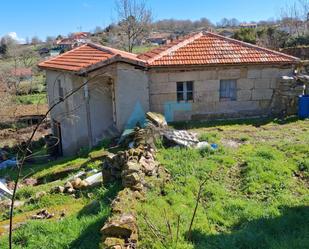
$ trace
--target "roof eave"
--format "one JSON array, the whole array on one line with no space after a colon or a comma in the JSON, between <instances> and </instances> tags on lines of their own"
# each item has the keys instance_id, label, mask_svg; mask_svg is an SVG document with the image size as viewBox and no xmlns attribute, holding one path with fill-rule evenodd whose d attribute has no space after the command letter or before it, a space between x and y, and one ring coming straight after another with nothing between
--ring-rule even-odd
<instances>
[{"instance_id":1,"label":"roof eave","mask_svg":"<svg viewBox=\"0 0 309 249\"><path fill-rule=\"evenodd\" d=\"M267 65L274 65L272 66L281 65L297 65L301 63L301 60L294 60L296 61L284 62L271 62L251 63L223 63L203 64L180 64L160 65L148 65L148 68L152 69L161 68L169 68L167 67L174 68L180 68L187 67L185 68L203 67L207 67L226 66L249 66L260 65L258 66Z\"/></svg>"},{"instance_id":2,"label":"roof eave","mask_svg":"<svg viewBox=\"0 0 309 249\"><path fill-rule=\"evenodd\" d=\"M58 72L69 73L75 74L79 72L78 71L70 70L62 69L50 66L37 65L39 66L37 67L43 70L58 71Z\"/></svg>"},{"instance_id":3,"label":"roof eave","mask_svg":"<svg viewBox=\"0 0 309 249\"><path fill-rule=\"evenodd\" d=\"M39 68L45 70L59 71L61 72L72 73L77 75L81 75L97 70L101 68L109 65L116 62L122 62L141 67L146 68L147 66L145 62L141 60L137 60L125 58L119 55L116 55L112 57L103 61L97 63L90 66L77 71L73 70L69 70L57 68L54 68L51 66L38 65Z\"/></svg>"},{"instance_id":4,"label":"roof eave","mask_svg":"<svg viewBox=\"0 0 309 249\"><path fill-rule=\"evenodd\" d=\"M115 55L109 59L105 60L90 66L79 71L76 73L79 75L87 74L88 73L97 70L101 68L117 62L122 62L133 65L138 66L145 68L147 67L146 63L140 60L136 60L125 58L119 55Z\"/></svg>"}]
</instances>

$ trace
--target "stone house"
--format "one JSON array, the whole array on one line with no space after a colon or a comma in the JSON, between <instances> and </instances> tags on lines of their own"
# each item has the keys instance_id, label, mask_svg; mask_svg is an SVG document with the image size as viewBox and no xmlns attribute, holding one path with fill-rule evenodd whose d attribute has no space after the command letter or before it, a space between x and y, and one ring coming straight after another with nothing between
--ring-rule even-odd
<instances>
[{"instance_id":1,"label":"stone house","mask_svg":"<svg viewBox=\"0 0 309 249\"><path fill-rule=\"evenodd\" d=\"M152 111L164 114L167 121L196 120L218 118L238 118L252 116L270 115L276 106L274 99L277 90L280 86L280 77L284 75L291 75L299 60L291 56L208 32L200 32L174 41L143 54L137 55L119 50L90 43L81 46L59 56L40 63L39 67L46 70L49 106L62 99L74 89L79 89L76 93L54 108L51 113L54 135L61 137L61 151L65 154L72 154L84 146L93 146L104 138L119 134L123 129L132 127L138 122L143 122L145 118L145 112Z\"/></svg>"}]
</instances>

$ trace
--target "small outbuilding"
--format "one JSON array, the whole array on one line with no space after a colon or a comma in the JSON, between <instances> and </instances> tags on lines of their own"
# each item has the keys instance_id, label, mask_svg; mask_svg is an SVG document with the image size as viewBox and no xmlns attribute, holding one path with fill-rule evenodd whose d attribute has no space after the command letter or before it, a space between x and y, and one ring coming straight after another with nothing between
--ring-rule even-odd
<instances>
[{"instance_id":1,"label":"small outbuilding","mask_svg":"<svg viewBox=\"0 0 309 249\"><path fill-rule=\"evenodd\" d=\"M299 63L299 59L285 54L208 32L203 32L187 36L143 54L137 55L112 48L90 43L85 44L59 56L40 63L39 67L46 70L49 105L51 106L73 91L79 89L76 93L52 110L51 115L54 135L61 137L61 150L65 154L72 154L85 146L93 146L103 139L114 136L126 128L130 128L144 121L146 111L152 111L162 113L169 122L184 120L194 120L221 118L240 118L254 116L270 115L275 106L274 96L280 87L280 80L282 75L292 75L295 66Z\"/></svg>"}]
</instances>

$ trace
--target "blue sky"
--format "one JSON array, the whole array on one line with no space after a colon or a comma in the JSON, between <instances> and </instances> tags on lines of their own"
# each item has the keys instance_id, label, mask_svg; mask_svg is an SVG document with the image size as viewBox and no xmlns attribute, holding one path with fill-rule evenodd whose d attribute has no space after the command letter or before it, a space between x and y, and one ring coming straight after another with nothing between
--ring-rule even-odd
<instances>
[{"instance_id":1,"label":"blue sky","mask_svg":"<svg viewBox=\"0 0 309 249\"><path fill-rule=\"evenodd\" d=\"M116 20L115 7L115 0L1 0L0 29L0 37L10 32L15 32L18 38L23 39L27 37L38 36L42 39L49 35L54 36L61 34L66 35L70 32L78 31L81 26L83 31L91 31L97 26L106 26L114 20ZM235 17L241 21L251 21L266 20L270 18L277 19L280 15L280 9L287 3L293 2L295 0L148 0L148 4L152 11L155 20L168 18L197 20L202 17L206 17L215 23L224 17L231 18Z\"/></svg>"}]
</instances>

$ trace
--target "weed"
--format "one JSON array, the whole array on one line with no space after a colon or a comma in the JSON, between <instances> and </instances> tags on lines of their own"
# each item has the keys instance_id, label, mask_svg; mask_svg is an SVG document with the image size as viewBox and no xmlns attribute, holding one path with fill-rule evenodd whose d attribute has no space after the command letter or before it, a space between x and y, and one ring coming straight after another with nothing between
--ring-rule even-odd
<instances>
[{"instance_id":1,"label":"weed","mask_svg":"<svg viewBox=\"0 0 309 249\"><path fill-rule=\"evenodd\" d=\"M212 141L227 137L232 140L249 141L236 149L225 148L222 144L217 151L172 148L166 149L160 147L157 158L170 172L173 180L164 186L164 196L154 190L148 193L146 201L139 204L139 212L140 244L141 248L154 249L166 248L152 234L141 216L146 215L149 221L163 234L168 234L166 219L162 214L165 209L175 237L177 225L177 216L180 215L180 234L177 248L185 249L250 248L254 249L263 248L306 248L309 241L306 235L309 230L308 200L309 192L305 182L294 177L293 172L301 170L305 172L308 167L306 158L309 152L308 143L308 130L302 128L309 122L292 120L280 123L268 121L262 129L257 128L246 122L238 124L224 124L224 128L218 135L211 127L209 131L200 123L182 123L181 125L192 128L201 134L200 139ZM192 241L187 241L186 237L195 204L199 184L202 179L207 179L192 232ZM166 238L167 248L175 248L172 239ZM298 130L295 136L291 127ZM291 139L298 139L296 144ZM245 130L255 132L245 133Z\"/></svg>"}]
</instances>

